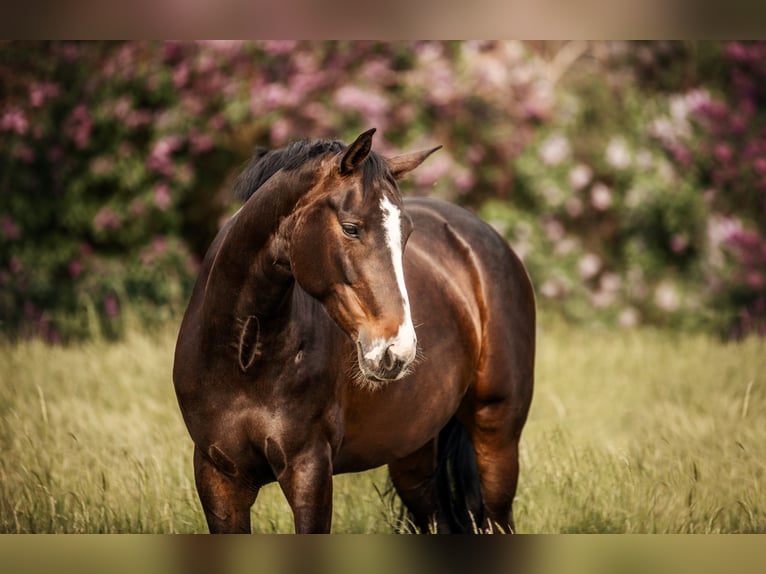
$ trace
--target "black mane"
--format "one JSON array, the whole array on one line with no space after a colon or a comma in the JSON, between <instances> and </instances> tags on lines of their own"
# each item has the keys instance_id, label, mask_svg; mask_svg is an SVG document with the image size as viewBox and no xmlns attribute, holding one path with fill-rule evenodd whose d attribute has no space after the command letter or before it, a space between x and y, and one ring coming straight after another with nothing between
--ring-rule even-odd
<instances>
[{"instance_id":1,"label":"black mane","mask_svg":"<svg viewBox=\"0 0 766 574\"><path fill-rule=\"evenodd\" d=\"M238 177L235 183L235 195L242 200L246 200L273 175L281 169L292 170L299 167L311 159L327 153L336 153L347 147L343 142L332 140L300 140L288 144L286 147L274 150L269 150L262 148L256 148L254 155L243 171Z\"/></svg>"},{"instance_id":2,"label":"black mane","mask_svg":"<svg viewBox=\"0 0 766 574\"><path fill-rule=\"evenodd\" d=\"M242 172L237 178L234 187L234 194L244 202L250 197L273 175L281 169L290 170L296 169L308 161L319 156L329 153L337 153L347 148L347 144L337 140L300 140L289 143L286 147L274 150L268 150L264 148L256 148L254 155ZM370 152L364 163L363 174L365 187L369 186L374 178L383 176L392 179L385 160L374 152Z\"/></svg>"}]
</instances>

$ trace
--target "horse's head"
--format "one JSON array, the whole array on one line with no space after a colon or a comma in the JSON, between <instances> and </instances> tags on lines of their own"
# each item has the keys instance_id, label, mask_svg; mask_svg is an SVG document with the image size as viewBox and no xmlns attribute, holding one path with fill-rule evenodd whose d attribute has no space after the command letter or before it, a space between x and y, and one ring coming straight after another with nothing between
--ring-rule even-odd
<instances>
[{"instance_id":1,"label":"horse's head","mask_svg":"<svg viewBox=\"0 0 766 574\"><path fill-rule=\"evenodd\" d=\"M328 155L321 163L315 185L305 198L291 223L289 253L293 275L302 288L320 301L337 324L356 344L359 368L366 381L376 383L403 378L415 357L417 343L403 271L403 251L412 227L411 220L404 211L396 180L407 174L438 148L386 159L370 150L374 129L362 134L349 146L337 153Z\"/></svg>"}]
</instances>

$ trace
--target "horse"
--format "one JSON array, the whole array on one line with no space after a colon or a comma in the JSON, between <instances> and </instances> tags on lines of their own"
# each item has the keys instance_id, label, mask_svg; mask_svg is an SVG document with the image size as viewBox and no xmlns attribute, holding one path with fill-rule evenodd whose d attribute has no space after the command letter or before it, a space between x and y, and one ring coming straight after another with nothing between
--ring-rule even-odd
<instances>
[{"instance_id":1,"label":"horse","mask_svg":"<svg viewBox=\"0 0 766 574\"><path fill-rule=\"evenodd\" d=\"M441 200L402 197L397 182L442 146L387 158L371 149L374 127L358 136L350 146L336 140L298 140L276 150L258 149L235 182L235 191L245 203L221 228L204 258L178 334L172 375L180 410L193 443L193 466L196 487L210 533L251 532L250 510L262 485L276 481L290 506L296 533L327 533L331 531L333 474L363 471L387 464L391 483L416 529L422 532L514 531L512 505L518 482L519 441L532 399L535 346L535 302L532 286L523 264L499 233L466 209Z\"/></svg>"}]
</instances>

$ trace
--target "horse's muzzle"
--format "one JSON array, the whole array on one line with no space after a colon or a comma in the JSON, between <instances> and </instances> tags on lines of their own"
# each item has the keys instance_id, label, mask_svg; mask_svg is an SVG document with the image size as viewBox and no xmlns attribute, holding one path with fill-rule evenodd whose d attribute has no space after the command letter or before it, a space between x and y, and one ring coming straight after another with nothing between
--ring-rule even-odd
<instances>
[{"instance_id":1,"label":"horse's muzzle","mask_svg":"<svg viewBox=\"0 0 766 574\"><path fill-rule=\"evenodd\" d=\"M357 348L360 370L367 379L380 382L393 381L403 378L409 371L408 367L412 364L416 354L416 341L404 346L396 342L387 342L380 342L369 349L365 349L361 343L357 343Z\"/></svg>"}]
</instances>

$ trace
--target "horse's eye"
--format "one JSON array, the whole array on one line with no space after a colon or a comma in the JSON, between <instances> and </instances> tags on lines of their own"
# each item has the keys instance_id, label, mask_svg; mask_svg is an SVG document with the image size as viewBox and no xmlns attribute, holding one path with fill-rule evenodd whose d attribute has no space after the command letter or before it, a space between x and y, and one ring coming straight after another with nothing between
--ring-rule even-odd
<instances>
[{"instance_id":1,"label":"horse's eye","mask_svg":"<svg viewBox=\"0 0 766 574\"><path fill-rule=\"evenodd\" d=\"M350 223L344 223L341 225L343 231L345 235L351 238L358 239L359 237L359 228L357 225Z\"/></svg>"}]
</instances>

